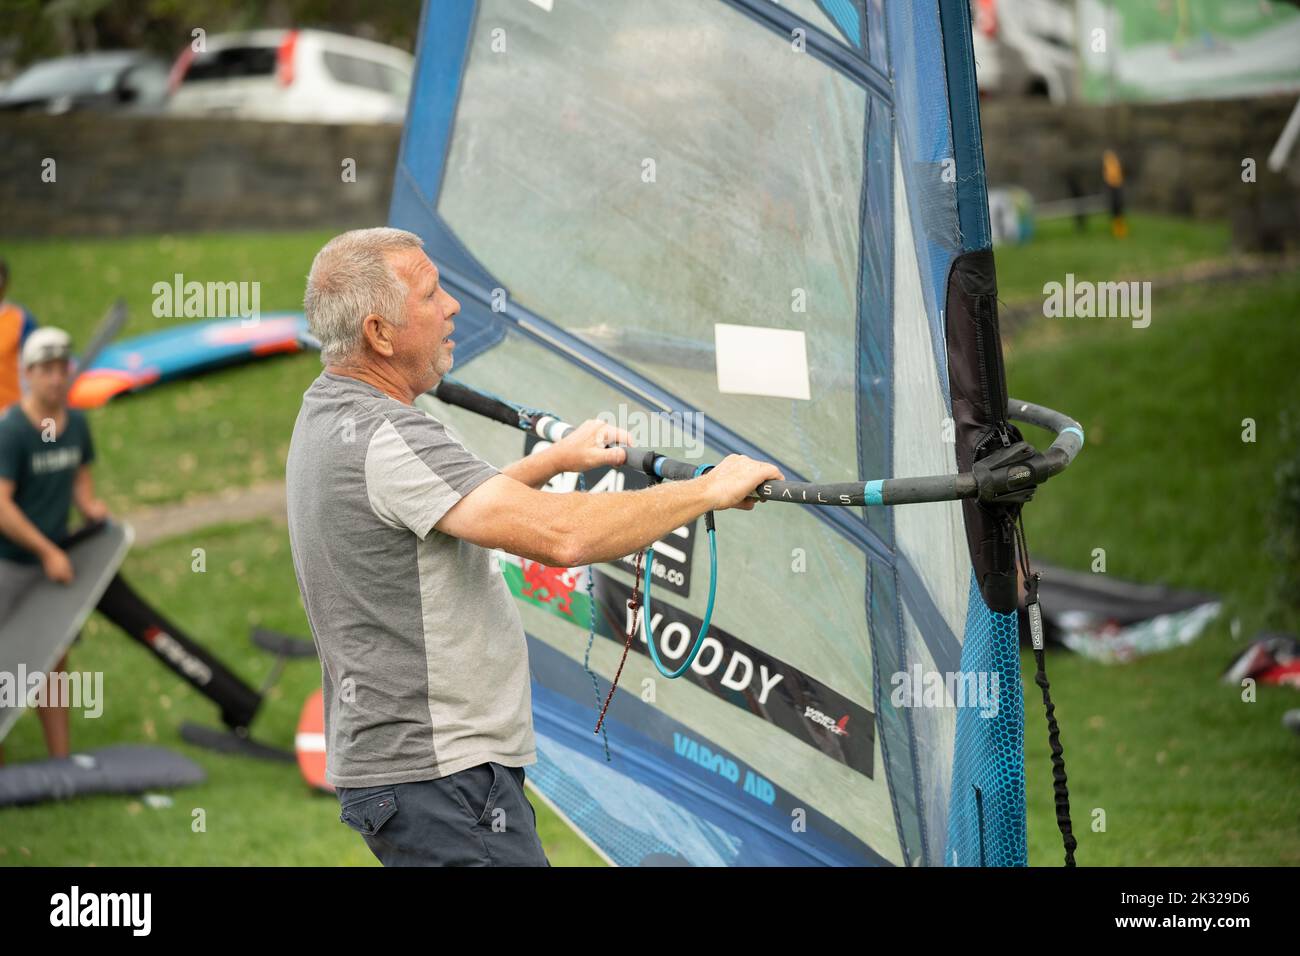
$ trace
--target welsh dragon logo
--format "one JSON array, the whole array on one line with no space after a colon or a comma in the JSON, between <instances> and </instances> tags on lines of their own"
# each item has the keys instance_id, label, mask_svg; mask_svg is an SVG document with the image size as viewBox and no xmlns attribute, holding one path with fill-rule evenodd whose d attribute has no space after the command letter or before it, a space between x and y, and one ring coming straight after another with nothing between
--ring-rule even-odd
<instances>
[{"instance_id":1,"label":"welsh dragon logo","mask_svg":"<svg viewBox=\"0 0 1300 956\"><path fill-rule=\"evenodd\" d=\"M577 584L576 574L572 569L559 567L550 567L541 563L524 559L522 563L524 582L521 594L542 603L551 605L565 615L572 615L571 598ZM539 592L545 592L545 598Z\"/></svg>"}]
</instances>

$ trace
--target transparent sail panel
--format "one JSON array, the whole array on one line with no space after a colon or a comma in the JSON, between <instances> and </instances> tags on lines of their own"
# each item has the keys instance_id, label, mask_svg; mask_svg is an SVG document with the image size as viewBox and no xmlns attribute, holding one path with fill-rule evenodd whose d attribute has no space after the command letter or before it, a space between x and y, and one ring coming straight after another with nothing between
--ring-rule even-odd
<instances>
[{"instance_id":1,"label":"transparent sail panel","mask_svg":"<svg viewBox=\"0 0 1300 956\"><path fill-rule=\"evenodd\" d=\"M897 855L898 839L874 714L872 658L864 595L866 556L856 545L829 531L808 509L770 504L754 514L718 514L720 577L711 631L721 650L702 650L703 667L731 678L724 688L707 689L689 677L674 681L661 679L645 653L630 654L619 685L635 694L654 687L653 711L700 733L730 759L754 770L881 853ZM512 388L572 421L607 411L648 412L591 376L577 374L565 358L512 332L490 354L492 362L476 361L455 373L466 384L489 389L499 385L502 368L508 369ZM566 657L576 669L584 659L589 619L582 577L573 576L572 614L559 613L553 602L522 600L520 609L528 633ZM655 635L663 635L668 621L702 617L708 592L708 543L702 534L681 544L693 567L686 596L659 585L652 591ZM524 452L525 434L424 398L421 405L460 434L471 448L501 466ZM603 694L619 663L625 618L610 623L598 605L600 629L590 658ZM821 689L821 702L842 694L846 706L823 717L801 705L793 715L779 713L776 696L799 685ZM600 754L593 729L597 712L589 681L582 699L590 754ZM632 574L612 564L597 566L597 573L629 589ZM717 461L719 451L705 445L700 461ZM849 713L855 715L836 730L825 727ZM627 748L630 741L611 739L611 746Z\"/></svg>"},{"instance_id":2,"label":"transparent sail panel","mask_svg":"<svg viewBox=\"0 0 1300 956\"><path fill-rule=\"evenodd\" d=\"M855 353L865 95L862 89L730 6L679 0L643 4L558 0L549 11L523 0L485 0L481 3L437 208L469 250L520 303L649 378L804 475L827 480L857 477ZM752 329L790 332L774 337Z\"/></svg>"}]
</instances>

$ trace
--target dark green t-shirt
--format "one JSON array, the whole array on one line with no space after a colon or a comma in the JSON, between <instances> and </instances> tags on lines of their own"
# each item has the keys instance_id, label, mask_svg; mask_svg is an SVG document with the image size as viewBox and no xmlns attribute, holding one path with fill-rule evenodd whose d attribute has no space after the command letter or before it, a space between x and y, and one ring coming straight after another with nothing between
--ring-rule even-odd
<instances>
[{"instance_id":1,"label":"dark green t-shirt","mask_svg":"<svg viewBox=\"0 0 1300 956\"><path fill-rule=\"evenodd\" d=\"M43 441L41 430L32 424L16 402L0 415L0 478L15 482L14 502L27 518L50 540L57 542L65 538L77 468L94 460L94 452L89 427L81 411L69 409L64 430L53 441ZM0 534L0 558L27 564L38 562L36 556Z\"/></svg>"}]
</instances>

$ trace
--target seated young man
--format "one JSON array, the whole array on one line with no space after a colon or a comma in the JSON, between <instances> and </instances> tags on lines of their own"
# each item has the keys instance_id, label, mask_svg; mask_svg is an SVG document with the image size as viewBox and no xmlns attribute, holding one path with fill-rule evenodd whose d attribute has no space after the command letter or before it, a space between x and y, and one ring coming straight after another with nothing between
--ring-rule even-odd
<instances>
[{"instance_id":1,"label":"seated young man","mask_svg":"<svg viewBox=\"0 0 1300 956\"><path fill-rule=\"evenodd\" d=\"M89 426L82 412L66 407L69 378L70 338L63 330L42 327L27 337L21 352L28 385L27 394L0 415L0 621L7 620L40 577L66 585L73 581L73 567L59 544L66 536L70 506L74 503L87 521L101 521L107 517L107 508L95 495L90 469L94 454ZM61 757L69 754L69 718L64 702L50 700L48 676L45 699L50 705L37 708L50 756ZM59 674L66 668L66 655L52 670Z\"/></svg>"}]
</instances>

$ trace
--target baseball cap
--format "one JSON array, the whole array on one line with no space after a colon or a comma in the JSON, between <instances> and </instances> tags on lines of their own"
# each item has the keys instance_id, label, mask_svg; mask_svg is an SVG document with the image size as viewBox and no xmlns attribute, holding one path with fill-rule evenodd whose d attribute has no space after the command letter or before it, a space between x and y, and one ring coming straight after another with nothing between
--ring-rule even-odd
<instances>
[{"instance_id":1,"label":"baseball cap","mask_svg":"<svg viewBox=\"0 0 1300 956\"><path fill-rule=\"evenodd\" d=\"M29 334L22 346L21 359L24 369L38 364L54 360L71 358L71 338L64 330L50 327L43 327L35 330Z\"/></svg>"}]
</instances>

